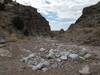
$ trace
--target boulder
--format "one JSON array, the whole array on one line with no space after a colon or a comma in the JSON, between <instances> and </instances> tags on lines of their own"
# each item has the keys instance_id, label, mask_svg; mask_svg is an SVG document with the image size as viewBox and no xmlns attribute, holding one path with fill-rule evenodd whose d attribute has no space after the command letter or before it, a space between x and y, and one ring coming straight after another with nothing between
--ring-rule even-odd
<instances>
[{"instance_id":1,"label":"boulder","mask_svg":"<svg viewBox=\"0 0 100 75\"><path fill-rule=\"evenodd\" d=\"M77 54L70 54L69 57L70 58L73 60L78 60L79 59L79 55Z\"/></svg>"},{"instance_id":2,"label":"boulder","mask_svg":"<svg viewBox=\"0 0 100 75\"><path fill-rule=\"evenodd\" d=\"M12 52L11 54L9 50L1 49L0 50L0 56L3 57L11 57L12 56Z\"/></svg>"},{"instance_id":3,"label":"boulder","mask_svg":"<svg viewBox=\"0 0 100 75\"><path fill-rule=\"evenodd\" d=\"M80 69L79 71L80 75L91 75L90 68L88 65L84 65L86 66L82 67L81 71Z\"/></svg>"}]
</instances>

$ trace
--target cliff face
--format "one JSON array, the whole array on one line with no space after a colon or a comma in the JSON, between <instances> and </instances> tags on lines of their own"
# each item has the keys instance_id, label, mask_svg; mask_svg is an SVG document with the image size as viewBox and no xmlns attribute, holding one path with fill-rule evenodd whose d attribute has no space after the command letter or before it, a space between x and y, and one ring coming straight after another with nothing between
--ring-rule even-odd
<instances>
[{"instance_id":1,"label":"cliff face","mask_svg":"<svg viewBox=\"0 0 100 75\"><path fill-rule=\"evenodd\" d=\"M82 44L97 45L95 46L100 45L100 1L98 4L88 7L84 8L83 13L83 14L76 22L76 23L71 25L66 33L67 37L66 35L66 38L69 39L69 41L73 41L73 42Z\"/></svg>"},{"instance_id":2,"label":"cliff face","mask_svg":"<svg viewBox=\"0 0 100 75\"><path fill-rule=\"evenodd\" d=\"M36 9L29 6L25 6L15 3L17 4L6 4L5 9L2 10L1 8L0 13L0 32L1 34L6 33L8 34L20 32L26 35L31 35L37 32L37 33L41 32L39 33L44 32L48 32L50 31L50 27L48 21L43 17L42 17L40 13L38 13Z\"/></svg>"}]
</instances>

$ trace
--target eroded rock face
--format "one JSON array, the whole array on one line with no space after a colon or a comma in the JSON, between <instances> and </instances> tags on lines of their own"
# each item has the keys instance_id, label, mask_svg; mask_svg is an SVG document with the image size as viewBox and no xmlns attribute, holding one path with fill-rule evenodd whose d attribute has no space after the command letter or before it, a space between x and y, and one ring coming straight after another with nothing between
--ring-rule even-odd
<instances>
[{"instance_id":1,"label":"eroded rock face","mask_svg":"<svg viewBox=\"0 0 100 75\"><path fill-rule=\"evenodd\" d=\"M100 45L100 1L98 4L88 7L84 8L83 13L83 14L76 22L76 23L71 25L66 34L67 34L66 38L70 40L68 41L74 41L72 42L83 44L94 45L98 46L96 45Z\"/></svg>"},{"instance_id":2,"label":"eroded rock face","mask_svg":"<svg viewBox=\"0 0 100 75\"><path fill-rule=\"evenodd\" d=\"M25 34L26 35L30 35L34 33L35 32L48 32L50 31L50 27L48 21L43 17L42 17L40 13L38 13L36 9L29 6L25 6L15 3L17 4L12 4L6 5L5 10L0 10L0 32L11 33L9 34L14 33L20 32Z\"/></svg>"}]
</instances>

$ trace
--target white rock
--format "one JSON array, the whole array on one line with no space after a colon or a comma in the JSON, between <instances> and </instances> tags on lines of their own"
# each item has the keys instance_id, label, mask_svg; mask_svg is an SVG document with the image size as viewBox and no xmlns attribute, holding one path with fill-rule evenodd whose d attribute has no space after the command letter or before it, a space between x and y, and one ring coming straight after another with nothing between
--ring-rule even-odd
<instances>
[{"instance_id":1,"label":"white rock","mask_svg":"<svg viewBox=\"0 0 100 75\"><path fill-rule=\"evenodd\" d=\"M62 60L67 60L68 59L67 56L64 55L59 58Z\"/></svg>"},{"instance_id":2,"label":"white rock","mask_svg":"<svg viewBox=\"0 0 100 75\"><path fill-rule=\"evenodd\" d=\"M93 57L92 56L92 54L87 54L83 57L86 59Z\"/></svg>"},{"instance_id":3,"label":"white rock","mask_svg":"<svg viewBox=\"0 0 100 75\"><path fill-rule=\"evenodd\" d=\"M85 58L80 56L79 57L80 59L85 60Z\"/></svg>"},{"instance_id":4,"label":"white rock","mask_svg":"<svg viewBox=\"0 0 100 75\"><path fill-rule=\"evenodd\" d=\"M39 63L36 67L38 68L36 69L40 69L45 65L43 63Z\"/></svg>"},{"instance_id":5,"label":"white rock","mask_svg":"<svg viewBox=\"0 0 100 75\"><path fill-rule=\"evenodd\" d=\"M82 50L82 51L79 52L80 57L81 56L85 56L83 55L87 54L87 52Z\"/></svg>"},{"instance_id":6,"label":"white rock","mask_svg":"<svg viewBox=\"0 0 100 75\"><path fill-rule=\"evenodd\" d=\"M54 55L50 53L47 55L45 56L48 58L54 58Z\"/></svg>"},{"instance_id":7,"label":"white rock","mask_svg":"<svg viewBox=\"0 0 100 75\"><path fill-rule=\"evenodd\" d=\"M41 53L42 52L46 50L47 49L41 48L40 49Z\"/></svg>"},{"instance_id":8,"label":"white rock","mask_svg":"<svg viewBox=\"0 0 100 75\"><path fill-rule=\"evenodd\" d=\"M43 64L45 66L49 66L51 64L47 61L44 61Z\"/></svg>"},{"instance_id":9,"label":"white rock","mask_svg":"<svg viewBox=\"0 0 100 75\"><path fill-rule=\"evenodd\" d=\"M88 65L85 65L80 71L79 69L79 73L83 75L90 75L91 71L90 73L90 69Z\"/></svg>"},{"instance_id":10,"label":"white rock","mask_svg":"<svg viewBox=\"0 0 100 75\"><path fill-rule=\"evenodd\" d=\"M69 52L64 52L66 51L62 52L59 54L61 55L67 56L71 53Z\"/></svg>"},{"instance_id":11,"label":"white rock","mask_svg":"<svg viewBox=\"0 0 100 75\"><path fill-rule=\"evenodd\" d=\"M53 53L54 49L50 49L49 52L49 53Z\"/></svg>"},{"instance_id":12,"label":"white rock","mask_svg":"<svg viewBox=\"0 0 100 75\"><path fill-rule=\"evenodd\" d=\"M35 56L35 53L33 53L29 55L28 58L31 58Z\"/></svg>"},{"instance_id":13,"label":"white rock","mask_svg":"<svg viewBox=\"0 0 100 75\"><path fill-rule=\"evenodd\" d=\"M45 57L50 58L55 58L55 53L51 50L50 50L48 55Z\"/></svg>"},{"instance_id":14,"label":"white rock","mask_svg":"<svg viewBox=\"0 0 100 75\"><path fill-rule=\"evenodd\" d=\"M31 51L26 49L22 49L22 51L24 51L31 54L33 53Z\"/></svg>"},{"instance_id":15,"label":"white rock","mask_svg":"<svg viewBox=\"0 0 100 75\"><path fill-rule=\"evenodd\" d=\"M33 70L39 70L43 68L47 68L45 67L49 66L49 62L45 61L42 63L40 63L35 66L32 67Z\"/></svg>"},{"instance_id":16,"label":"white rock","mask_svg":"<svg viewBox=\"0 0 100 75\"><path fill-rule=\"evenodd\" d=\"M55 59L59 62L61 62L61 59L59 58Z\"/></svg>"},{"instance_id":17,"label":"white rock","mask_svg":"<svg viewBox=\"0 0 100 75\"><path fill-rule=\"evenodd\" d=\"M70 54L69 57L70 58L74 60L79 59L79 55L77 54Z\"/></svg>"},{"instance_id":18,"label":"white rock","mask_svg":"<svg viewBox=\"0 0 100 75\"><path fill-rule=\"evenodd\" d=\"M32 70L38 70L38 67L36 66L32 66Z\"/></svg>"},{"instance_id":19,"label":"white rock","mask_svg":"<svg viewBox=\"0 0 100 75\"><path fill-rule=\"evenodd\" d=\"M29 56L25 57L23 57L21 61L24 61L26 64L29 58L35 57L36 54L34 53L30 54Z\"/></svg>"},{"instance_id":20,"label":"white rock","mask_svg":"<svg viewBox=\"0 0 100 75\"><path fill-rule=\"evenodd\" d=\"M86 48L82 48L83 52L84 51L88 50Z\"/></svg>"},{"instance_id":21,"label":"white rock","mask_svg":"<svg viewBox=\"0 0 100 75\"><path fill-rule=\"evenodd\" d=\"M11 57L12 55L9 51L4 49L0 49L0 56L5 57Z\"/></svg>"},{"instance_id":22,"label":"white rock","mask_svg":"<svg viewBox=\"0 0 100 75\"><path fill-rule=\"evenodd\" d=\"M42 68L42 71L45 72L49 69L47 68Z\"/></svg>"}]
</instances>

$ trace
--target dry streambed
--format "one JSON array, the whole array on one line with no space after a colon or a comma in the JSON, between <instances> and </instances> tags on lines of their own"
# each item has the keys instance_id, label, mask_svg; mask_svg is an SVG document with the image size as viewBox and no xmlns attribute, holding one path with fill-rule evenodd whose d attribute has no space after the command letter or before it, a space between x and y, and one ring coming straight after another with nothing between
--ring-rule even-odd
<instances>
[{"instance_id":1,"label":"dry streambed","mask_svg":"<svg viewBox=\"0 0 100 75\"><path fill-rule=\"evenodd\" d=\"M25 52L29 52L29 55L24 57L24 56L22 57L20 61L25 64L29 67L31 67L31 69L37 71L37 70L41 70L45 72L46 71L50 69L57 68L59 68L63 66L65 62L68 63L65 61L80 62L87 62L88 60L92 60L97 59L97 58L96 54L87 52L85 48L82 48L82 50L78 50L66 49L61 50L55 49L46 50L45 48L40 48L39 52L35 53L33 53L28 50L29 51L25 50L27 51ZM78 71L81 73L88 73L86 74L90 73L89 68L89 67L90 66L86 65L82 68L83 69Z\"/></svg>"},{"instance_id":2,"label":"dry streambed","mask_svg":"<svg viewBox=\"0 0 100 75\"><path fill-rule=\"evenodd\" d=\"M82 47L74 45L67 45L63 43L58 43L57 41L53 40L52 41L50 40L41 41L41 39L37 41L40 41L35 43L35 44L29 41L28 42L30 43L23 43L22 41L23 45L18 43L16 44L13 43L12 42L11 47L15 47L14 48L10 48L13 50L8 50L4 48L0 48L0 57L7 57L7 60L9 57L9 61L7 61L7 65L4 66L6 67L8 66L9 71L10 69L13 70L17 70L23 72L21 71L25 72L23 71L24 69L26 73L27 72L29 71L25 70L25 67L29 68L33 71L31 72L36 72L40 71L43 72L47 72L51 70L56 69L58 70L59 68L63 71L65 69L69 71L64 72L66 71L62 72L65 74L65 73L70 75L74 74L73 72L75 71L75 74L77 69L78 71L78 73L83 74L91 74L90 68L89 64L92 64L92 60L94 62L99 61L98 55L97 54L99 53L94 53L97 51L95 50L94 50L95 52L89 52L87 47L83 47L82 45ZM81 64L84 64L81 69L79 69ZM69 74L68 72L72 71L72 74ZM19 48L15 49L16 46L17 48L17 44ZM31 48L33 49L28 49L28 47ZM78 64L73 64L73 63L77 63ZM59 74L61 73L59 70ZM69 68L72 67L72 69ZM9 73L11 73L10 70ZM14 63L16 64L11 64ZM15 72L18 73L17 71ZM18 75L20 74L15 74ZM96 75L95 73L94 75ZM17 65L19 66L16 66ZM14 69L13 68L14 66Z\"/></svg>"}]
</instances>

